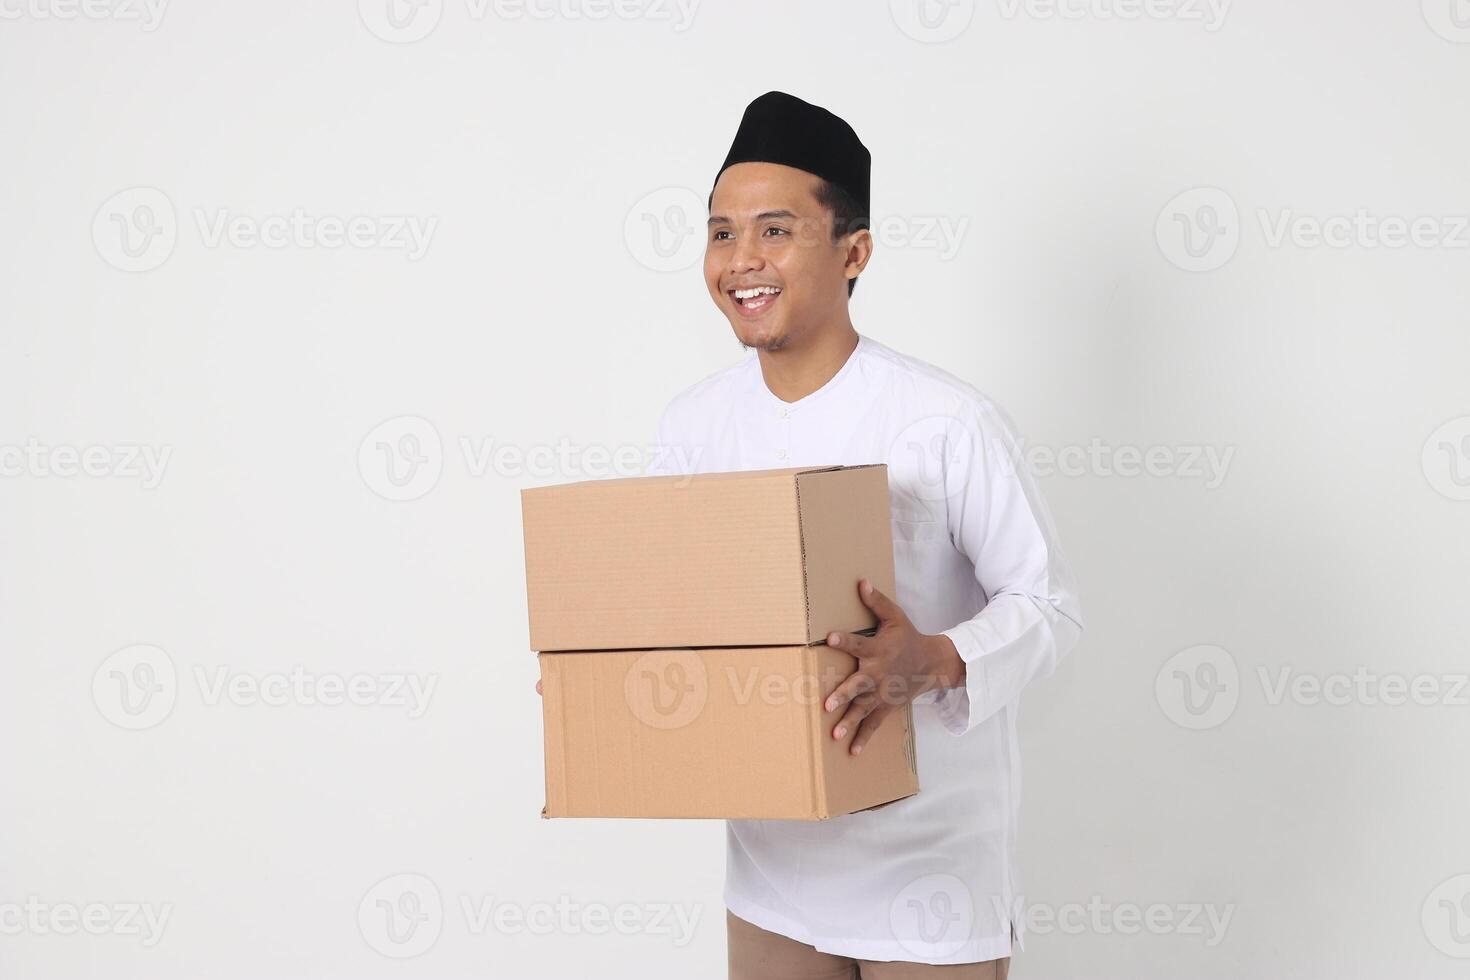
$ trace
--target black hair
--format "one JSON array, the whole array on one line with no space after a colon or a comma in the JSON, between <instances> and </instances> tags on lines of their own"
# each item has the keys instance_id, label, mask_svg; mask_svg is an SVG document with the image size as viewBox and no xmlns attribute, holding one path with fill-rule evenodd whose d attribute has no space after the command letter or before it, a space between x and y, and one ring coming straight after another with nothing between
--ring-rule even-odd
<instances>
[{"instance_id":1,"label":"black hair","mask_svg":"<svg viewBox=\"0 0 1470 980\"><path fill-rule=\"evenodd\" d=\"M831 234L834 241L857 230L868 229L870 225L870 218L861 205L844 187L824 179L820 179L815 190L815 196L818 203L832 212L833 220ZM848 296L852 295L859 277L855 277L848 281Z\"/></svg>"}]
</instances>

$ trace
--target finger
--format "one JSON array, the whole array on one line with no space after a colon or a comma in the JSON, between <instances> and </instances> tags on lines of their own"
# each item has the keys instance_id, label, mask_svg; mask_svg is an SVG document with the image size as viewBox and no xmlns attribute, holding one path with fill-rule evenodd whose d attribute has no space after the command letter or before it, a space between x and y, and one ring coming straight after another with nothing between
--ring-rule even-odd
<instances>
[{"instance_id":1,"label":"finger","mask_svg":"<svg viewBox=\"0 0 1470 980\"><path fill-rule=\"evenodd\" d=\"M538 679L535 686L537 692L539 696L543 693L542 688L542 682Z\"/></svg>"},{"instance_id":2,"label":"finger","mask_svg":"<svg viewBox=\"0 0 1470 980\"><path fill-rule=\"evenodd\" d=\"M867 578L861 578L859 584L859 591L860 597L866 606L875 613L879 619L880 623L899 622L906 618L902 608L883 592L874 587Z\"/></svg>"},{"instance_id":3,"label":"finger","mask_svg":"<svg viewBox=\"0 0 1470 980\"><path fill-rule=\"evenodd\" d=\"M865 717L859 726L849 750L852 755L858 755L886 718L894 710L891 706L879 704Z\"/></svg>"},{"instance_id":4,"label":"finger","mask_svg":"<svg viewBox=\"0 0 1470 980\"><path fill-rule=\"evenodd\" d=\"M859 725L880 705L878 699L872 695L861 695L855 698L842 718L833 731L833 737L839 740L858 729Z\"/></svg>"},{"instance_id":5,"label":"finger","mask_svg":"<svg viewBox=\"0 0 1470 980\"><path fill-rule=\"evenodd\" d=\"M851 633L832 632L827 636L827 645L860 658L867 656L871 638Z\"/></svg>"},{"instance_id":6,"label":"finger","mask_svg":"<svg viewBox=\"0 0 1470 980\"><path fill-rule=\"evenodd\" d=\"M825 709L830 712L836 711L857 698L872 691L876 688L876 681L870 676L860 671L855 671L837 687L825 702Z\"/></svg>"}]
</instances>

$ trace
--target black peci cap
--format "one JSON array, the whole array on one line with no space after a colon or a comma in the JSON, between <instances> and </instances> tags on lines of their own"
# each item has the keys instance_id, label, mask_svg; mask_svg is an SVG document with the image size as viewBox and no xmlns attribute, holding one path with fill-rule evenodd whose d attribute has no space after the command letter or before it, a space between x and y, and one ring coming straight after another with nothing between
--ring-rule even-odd
<instances>
[{"instance_id":1,"label":"black peci cap","mask_svg":"<svg viewBox=\"0 0 1470 980\"><path fill-rule=\"evenodd\" d=\"M754 100L747 106L731 147L715 179L732 165L744 162L769 162L789 166L809 172L845 189L860 205L865 218L855 227L867 229L870 210L871 154L848 123L829 111L783 92L770 91Z\"/></svg>"}]
</instances>

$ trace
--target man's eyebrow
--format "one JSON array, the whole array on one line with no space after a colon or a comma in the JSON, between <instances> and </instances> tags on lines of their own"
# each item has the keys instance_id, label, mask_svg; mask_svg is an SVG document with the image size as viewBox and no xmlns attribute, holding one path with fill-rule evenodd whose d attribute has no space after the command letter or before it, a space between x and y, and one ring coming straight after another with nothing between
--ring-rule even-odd
<instances>
[{"instance_id":1,"label":"man's eyebrow","mask_svg":"<svg viewBox=\"0 0 1470 980\"><path fill-rule=\"evenodd\" d=\"M801 217L793 212L783 209L759 212L754 218L758 222L775 219L796 219ZM724 215L713 215L707 220L707 225L712 226L716 224L728 224L732 222Z\"/></svg>"}]
</instances>

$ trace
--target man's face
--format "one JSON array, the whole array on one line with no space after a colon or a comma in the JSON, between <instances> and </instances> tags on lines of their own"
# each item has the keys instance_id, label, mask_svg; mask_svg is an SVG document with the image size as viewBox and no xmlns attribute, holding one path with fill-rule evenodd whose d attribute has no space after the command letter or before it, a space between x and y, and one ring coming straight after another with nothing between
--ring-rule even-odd
<instances>
[{"instance_id":1,"label":"man's face","mask_svg":"<svg viewBox=\"0 0 1470 980\"><path fill-rule=\"evenodd\" d=\"M807 172L780 164L750 162L733 165L722 172L713 190L703 272L711 295L743 345L773 351L846 312L850 236L831 240L832 216L813 196L820 179ZM746 297L745 290L756 288L762 292Z\"/></svg>"}]
</instances>

